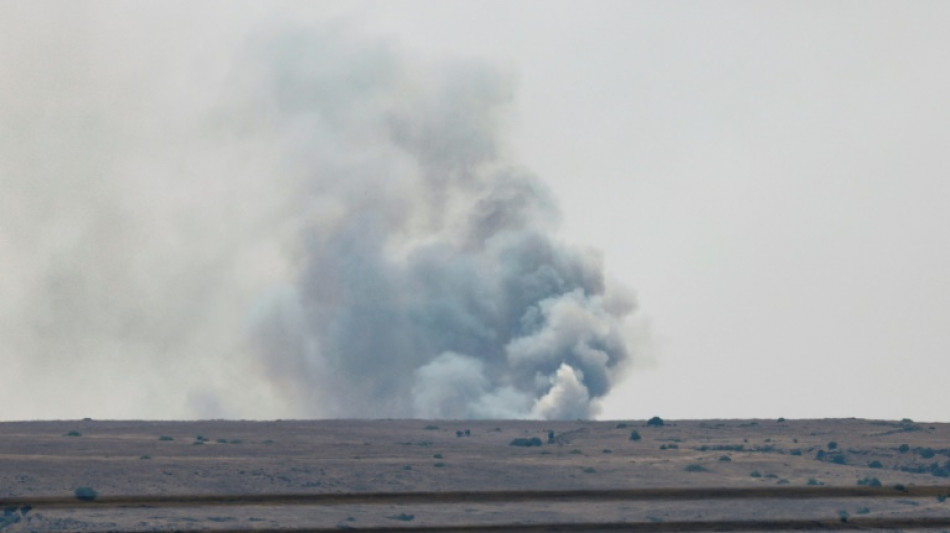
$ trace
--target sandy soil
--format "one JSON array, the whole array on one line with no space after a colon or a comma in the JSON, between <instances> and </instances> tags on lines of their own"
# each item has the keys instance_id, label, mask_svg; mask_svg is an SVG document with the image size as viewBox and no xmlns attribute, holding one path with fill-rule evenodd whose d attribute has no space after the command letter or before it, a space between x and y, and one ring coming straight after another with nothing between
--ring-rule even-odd
<instances>
[{"instance_id":1,"label":"sandy soil","mask_svg":"<svg viewBox=\"0 0 950 533\"><path fill-rule=\"evenodd\" d=\"M854 487L881 484L884 488L950 485L950 424L849 420L752 420L667 421L661 428L640 421L430 421L408 420L358 421L211 421L193 422L73 421L0 423L0 499L7 500L0 528L9 531L81 530L85 531L224 530L289 527L392 528L430 525L571 522L633 522L662 523L724 519L864 519L878 517L945 517L950 531L950 500L938 496L885 498L650 501L553 501L304 505L104 507L75 499L76 487L93 487L100 502L116 495L175 496L183 495L524 490L627 489L683 487ZM10 499L59 496L77 504L72 509L35 504L27 511ZM512 446L512 440L538 438L541 446Z\"/></svg>"}]
</instances>

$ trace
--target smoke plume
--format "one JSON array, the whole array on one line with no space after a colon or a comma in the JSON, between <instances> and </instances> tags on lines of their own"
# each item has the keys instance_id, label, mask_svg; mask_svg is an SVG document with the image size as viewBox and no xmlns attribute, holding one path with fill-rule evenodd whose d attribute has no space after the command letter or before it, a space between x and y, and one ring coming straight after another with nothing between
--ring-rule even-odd
<instances>
[{"instance_id":1,"label":"smoke plume","mask_svg":"<svg viewBox=\"0 0 950 533\"><path fill-rule=\"evenodd\" d=\"M0 253L4 259L0 284L0 336L6 373L17 378L4 399L36 390L42 399L23 406L11 416L218 417L305 416L310 417L591 418L630 355L626 321L634 308L631 293L606 279L600 254L558 238L558 208L547 187L509 154L503 133L514 91L509 73L475 61L418 62L389 42L360 37L339 24L292 26L246 20L210 36L199 15L188 23L160 13L134 15L118 6L58 4L40 12L21 6L0 33L0 170Z\"/></svg>"}]
</instances>

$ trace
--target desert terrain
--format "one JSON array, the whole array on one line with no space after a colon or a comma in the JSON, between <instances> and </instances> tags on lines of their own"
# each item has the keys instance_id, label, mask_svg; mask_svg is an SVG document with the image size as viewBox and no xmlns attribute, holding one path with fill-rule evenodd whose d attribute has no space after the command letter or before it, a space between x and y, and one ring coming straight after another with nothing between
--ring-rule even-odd
<instances>
[{"instance_id":1,"label":"desert terrain","mask_svg":"<svg viewBox=\"0 0 950 533\"><path fill-rule=\"evenodd\" d=\"M0 531L44 531L267 530L289 528L385 530L475 526L504 531L504 525L603 524L603 530L700 530L703 522L733 520L731 529L752 530L756 520L816 521L811 526L869 529L919 525L938 531L950 529L950 424L844 419L826 420L448 421L442 420L212 421L182 422L77 420L0 423L0 496L4 509ZM307 500L307 496L375 495L381 498ZM694 495L664 497L660 489L690 489ZM497 499L479 497L480 491L509 491ZM227 496L260 495L237 506ZM537 491L563 491L548 499ZM390 497L394 493L412 496L402 500Z\"/></svg>"}]
</instances>

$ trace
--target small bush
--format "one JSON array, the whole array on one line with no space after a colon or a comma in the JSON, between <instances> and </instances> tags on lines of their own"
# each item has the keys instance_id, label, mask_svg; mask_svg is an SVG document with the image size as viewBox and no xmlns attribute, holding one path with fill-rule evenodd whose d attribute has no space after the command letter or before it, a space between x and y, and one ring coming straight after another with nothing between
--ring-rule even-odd
<instances>
[{"instance_id":1,"label":"small bush","mask_svg":"<svg viewBox=\"0 0 950 533\"><path fill-rule=\"evenodd\" d=\"M850 516L849 513L845 510L839 510L838 512L839 518L841 522L847 522Z\"/></svg>"},{"instance_id":2,"label":"small bush","mask_svg":"<svg viewBox=\"0 0 950 533\"><path fill-rule=\"evenodd\" d=\"M72 437L80 437L83 435L78 431L73 430L68 432L63 436Z\"/></svg>"},{"instance_id":3,"label":"small bush","mask_svg":"<svg viewBox=\"0 0 950 533\"><path fill-rule=\"evenodd\" d=\"M784 484L790 484L790 482L789 480L785 478L782 478L777 481L777 484L783 485Z\"/></svg>"},{"instance_id":4,"label":"small bush","mask_svg":"<svg viewBox=\"0 0 950 533\"><path fill-rule=\"evenodd\" d=\"M758 478L762 477L761 473L759 471L755 470L750 473L750 476L754 478Z\"/></svg>"},{"instance_id":5,"label":"small bush","mask_svg":"<svg viewBox=\"0 0 950 533\"><path fill-rule=\"evenodd\" d=\"M442 462L437 462L433 464L434 467L439 468L444 468L446 465L446 463Z\"/></svg>"},{"instance_id":6,"label":"small bush","mask_svg":"<svg viewBox=\"0 0 950 533\"><path fill-rule=\"evenodd\" d=\"M200 434L195 437L197 441L205 441L208 439L202 435L201 436Z\"/></svg>"},{"instance_id":7,"label":"small bush","mask_svg":"<svg viewBox=\"0 0 950 533\"><path fill-rule=\"evenodd\" d=\"M653 417L647 421L647 425L650 426L656 427L660 427L664 426L664 422L663 419L657 416Z\"/></svg>"},{"instance_id":8,"label":"small bush","mask_svg":"<svg viewBox=\"0 0 950 533\"><path fill-rule=\"evenodd\" d=\"M708 471L703 465L695 463L687 465L684 469L685 471L692 472L704 472Z\"/></svg>"},{"instance_id":9,"label":"small bush","mask_svg":"<svg viewBox=\"0 0 950 533\"><path fill-rule=\"evenodd\" d=\"M618 423L616 426L617 429L623 429L627 427L627 424L625 423Z\"/></svg>"},{"instance_id":10,"label":"small bush","mask_svg":"<svg viewBox=\"0 0 950 533\"><path fill-rule=\"evenodd\" d=\"M435 425L427 425L422 429L427 430L438 430L439 428L439 426Z\"/></svg>"},{"instance_id":11,"label":"small bush","mask_svg":"<svg viewBox=\"0 0 950 533\"><path fill-rule=\"evenodd\" d=\"M395 520L404 521L412 521L415 517L411 514L401 513L398 515L388 516L387 518Z\"/></svg>"},{"instance_id":12,"label":"small bush","mask_svg":"<svg viewBox=\"0 0 950 533\"><path fill-rule=\"evenodd\" d=\"M881 487L882 483L876 478L866 477L857 481L857 485L862 486L877 487Z\"/></svg>"},{"instance_id":13,"label":"small bush","mask_svg":"<svg viewBox=\"0 0 950 533\"><path fill-rule=\"evenodd\" d=\"M868 514L870 513L870 509L867 507L863 507L858 509L854 512L857 514Z\"/></svg>"},{"instance_id":14,"label":"small bush","mask_svg":"<svg viewBox=\"0 0 950 533\"><path fill-rule=\"evenodd\" d=\"M530 438L516 438L512 440L509 444L511 446L529 447L538 446L542 446L542 442L540 438L536 437Z\"/></svg>"},{"instance_id":15,"label":"small bush","mask_svg":"<svg viewBox=\"0 0 950 533\"><path fill-rule=\"evenodd\" d=\"M782 423L786 422L786 419L783 417L779 417L777 420L777 422Z\"/></svg>"},{"instance_id":16,"label":"small bush","mask_svg":"<svg viewBox=\"0 0 950 533\"><path fill-rule=\"evenodd\" d=\"M603 449L601 453L608 454L612 453L612 450L610 449Z\"/></svg>"},{"instance_id":17,"label":"small bush","mask_svg":"<svg viewBox=\"0 0 950 533\"><path fill-rule=\"evenodd\" d=\"M798 449L791 449L789 453L794 456L801 456L802 454L802 450Z\"/></svg>"},{"instance_id":18,"label":"small bush","mask_svg":"<svg viewBox=\"0 0 950 533\"><path fill-rule=\"evenodd\" d=\"M871 468L878 469L883 468L883 464L878 460L874 460L868 463L868 467Z\"/></svg>"},{"instance_id":19,"label":"small bush","mask_svg":"<svg viewBox=\"0 0 950 533\"><path fill-rule=\"evenodd\" d=\"M724 455L719 458L720 463L721 462L730 462L732 461L731 457L727 455Z\"/></svg>"},{"instance_id":20,"label":"small bush","mask_svg":"<svg viewBox=\"0 0 950 533\"><path fill-rule=\"evenodd\" d=\"M921 458L925 459L929 459L934 457L936 453L933 449L929 448L919 448L917 451Z\"/></svg>"},{"instance_id":21,"label":"small bush","mask_svg":"<svg viewBox=\"0 0 950 533\"><path fill-rule=\"evenodd\" d=\"M148 455L142 455L141 457L140 455L140 460L149 460L152 458Z\"/></svg>"},{"instance_id":22,"label":"small bush","mask_svg":"<svg viewBox=\"0 0 950 533\"><path fill-rule=\"evenodd\" d=\"M824 485L824 482L818 480L814 478L809 478L806 484L810 486L819 486Z\"/></svg>"},{"instance_id":23,"label":"small bush","mask_svg":"<svg viewBox=\"0 0 950 533\"><path fill-rule=\"evenodd\" d=\"M634 441L638 441L642 438L640 434L635 430L633 431L632 431L630 435L629 440Z\"/></svg>"},{"instance_id":24,"label":"small bush","mask_svg":"<svg viewBox=\"0 0 950 533\"><path fill-rule=\"evenodd\" d=\"M74 489L74 494L77 499L84 501L92 501L96 499L98 495L96 491L92 488L87 486L81 486Z\"/></svg>"},{"instance_id":25,"label":"small bush","mask_svg":"<svg viewBox=\"0 0 950 533\"><path fill-rule=\"evenodd\" d=\"M174 440L173 437L165 435L163 435L158 438L159 441L172 441Z\"/></svg>"},{"instance_id":26,"label":"small bush","mask_svg":"<svg viewBox=\"0 0 950 533\"><path fill-rule=\"evenodd\" d=\"M583 468L582 470L584 473L591 474L596 473L596 472L595 468L591 467L585 467L587 468Z\"/></svg>"},{"instance_id":27,"label":"small bush","mask_svg":"<svg viewBox=\"0 0 950 533\"><path fill-rule=\"evenodd\" d=\"M903 454L903 453L907 453L910 449L909 445L905 443L906 444L901 444L898 449L899 452Z\"/></svg>"},{"instance_id":28,"label":"small bush","mask_svg":"<svg viewBox=\"0 0 950 533\"><path fill-rule=\"evenodd\" d=\"M827 447L829 450L833 450L837 449L838 445L838 443L834 441L830 441L827 445Z\"/></svg>"},{"instance_id":29,"label":"small bush","mask_svg":"<svg viewBox=\"0 0 950 533\"><path fill-rule=\"evenodd\" d=\"M576 449L576 448L569 451L569 454L580 455L582 454L582 451L580 449Z\"/></svg>"},{"instance_id":30,"label":"small bush","mask_svg":"<svg viewBox=\"0 0 950 533\"><path fill-rule=\"evenodd\" d=\"M941 494L936 497L938 502L942 503L946 501L948 497L946 494Z\"/></svg>"}]
</instances>

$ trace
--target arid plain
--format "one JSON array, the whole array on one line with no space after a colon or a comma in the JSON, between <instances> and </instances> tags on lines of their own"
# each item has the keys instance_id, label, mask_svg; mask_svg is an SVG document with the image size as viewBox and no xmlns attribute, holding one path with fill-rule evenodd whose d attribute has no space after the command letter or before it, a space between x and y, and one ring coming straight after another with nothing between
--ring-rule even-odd
<instances>
[{"instance_id":1,"label":"arid plain","mask_svg":"<svg viewBox=\"0 0 950 533\"><path fill-rule=\"evenodd\" d=\"M90 531L229 530L291 528L413 528L435 526L574 523L668 524L722 520L817 520L849 527L864 520L929 517L931 529L950 530L950 503L941 489L950 484L950 425L901 421L780 420L633 421L437 421L407 420L134 422L98 420L0 423L0 495L5 507L0 529L11 531ZM690 488L717 491L733 488L792 490L860 487L886 492L885 497L791 497L690 499L538 499L499 501L417 499L406 501L226 505L202 503L106 505L110 498L130 496L168 497L255 494L303 494L585 490ZM96 498L86 502L76 497L80 486L94 490ZM33 498L55 498L48 503L22 503Z\"/></svg>"}]
</instances>

